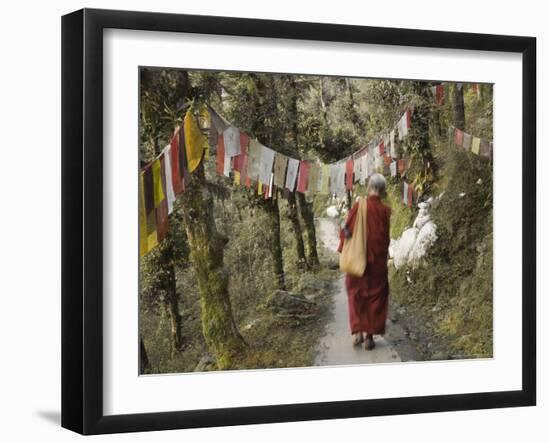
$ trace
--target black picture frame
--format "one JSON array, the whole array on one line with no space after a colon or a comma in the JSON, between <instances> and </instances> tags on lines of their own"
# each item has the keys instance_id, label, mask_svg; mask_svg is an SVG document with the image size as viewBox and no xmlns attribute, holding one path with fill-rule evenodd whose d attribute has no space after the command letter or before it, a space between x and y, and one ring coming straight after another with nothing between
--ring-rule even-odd
<instances>
[{"instance_id":1,"label":"black picture frame","mask_svg":"<svg viewBox=\"0 0 550 443\"><path fill-rule=\"evenodd\" d=\"M62 20L62 426L83 434L95 434L310 420L524 406L536 405L536 38L524 37L386 28L158 13L83 9L64 16ZM522 389L514 391L493 392L299 404L290 404L106 416L103 412L103 345L102 341L103 309L102 289L103 279L103 165L103 30L107 28L309 40L418 47L510 52L522 54L523 77L522 118L522 222Z\"/></svg>"}]
</instances>

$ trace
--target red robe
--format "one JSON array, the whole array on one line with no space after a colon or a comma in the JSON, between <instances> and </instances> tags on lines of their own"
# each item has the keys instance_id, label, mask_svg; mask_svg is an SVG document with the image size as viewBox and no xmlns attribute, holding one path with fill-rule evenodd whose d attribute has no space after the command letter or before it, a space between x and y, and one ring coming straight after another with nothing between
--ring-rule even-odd
<instances>
[{"instance_id":1,"label":"red robe","mask_svg":"<svg viewBox=\"0 0 550 443\"><path fill-rule=\"evenodd\" d=\"M365 332L369 334L384 334L388 308L388 298L389 292L387 259L390 239L389 235L391 208L383 204L378 196L370 196L367 200L367 265L365 273L362 277L357 277L346 275L345 283L348 295L349 314L351 333ZM345 225L345 229L352 234L358 208L357 202L349 212ZM341 230L338 252L341 252L345 237L345 231Z\"/></svg>"}]
</instances>

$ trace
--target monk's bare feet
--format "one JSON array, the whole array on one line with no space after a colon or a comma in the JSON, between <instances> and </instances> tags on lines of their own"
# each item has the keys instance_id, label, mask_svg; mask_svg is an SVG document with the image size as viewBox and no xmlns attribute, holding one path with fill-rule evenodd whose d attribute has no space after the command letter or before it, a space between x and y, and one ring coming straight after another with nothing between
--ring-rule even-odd
<instances>
[{"instance_id":1,"label":"monk's bare feet","mask_svg":"<svg viewBox=\"0 0 550 443\"><path fill-rule=\"evenodd\" d=\"M359 346L363 341L363 334L360 332L361 333L357 333L353 334L353 345L355 346Z\"/></svg>"},{"instance_id":2,"label":"monk's bare feet","mask_svg":"<svg viewBox=\"0 0 550 443\"><path fill-rule=\"evenodd\" d=\"M375 343L372 334L367 334L365 342L365 348L366 350L370 350L374 349L375 345Z\"/></svg>"}]
</instances>

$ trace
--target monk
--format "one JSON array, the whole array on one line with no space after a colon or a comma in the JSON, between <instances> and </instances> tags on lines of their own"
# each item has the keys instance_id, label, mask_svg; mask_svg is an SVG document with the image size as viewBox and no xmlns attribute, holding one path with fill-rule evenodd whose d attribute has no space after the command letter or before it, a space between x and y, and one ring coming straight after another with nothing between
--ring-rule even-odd
<instances>
[{"instance_id":1,"label":"monk","mask_svg":"<svg viewBox=\"0 0 550 443\"><path fill-rule=\"evenodd\" d=\"M365 342L365 350L372 350L375 346L373 335L384 335L388 308L388 300L389 290L387 265L391 208L381 202L381 198L385 195L386 187L386 180L382 174L373 174L368 182L367 215L367 265L364 275L360 277L355 277L346 273L345 283L348 295L349 318L354 347ZM340 232L340 243L337 251L341 252L346 238L351 238L358 209L360 202L356 202L349 212L347 219Z\"/></svg>"}]
</instances>

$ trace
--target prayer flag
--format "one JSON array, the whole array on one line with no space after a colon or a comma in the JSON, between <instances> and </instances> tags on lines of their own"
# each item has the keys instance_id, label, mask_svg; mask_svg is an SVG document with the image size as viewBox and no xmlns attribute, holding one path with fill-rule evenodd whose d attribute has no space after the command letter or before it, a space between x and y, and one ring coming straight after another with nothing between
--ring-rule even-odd
<instances>
[{"instance_id":1,"label":"prayer flag","mask_svg":"<svg viewBox=\"0 0 550 443\"><path fill-rule=\"evenodd\" d=\"M166 197L168 209L168 213L171 214L173 211L173 205L176 199L176 198L173 186L172 173L171 157L170 153L171 149L171 145L169 145L164 148L162 155L164 160L164 165L165 169L164 173L166 178Z\"/></svg>"},{"instance_id":2,"label":"prayer flag","mask_svg":"<svg viewBox=\"0 0 550 443\"><path fill-rule=\"evenodd\" d=\"M345 184L346 164L343 162L331 165L331 193L336 195L340 197L345 194L346 189Z\"/></svg>"},{"instance_id":3,"label":"prayer flag","mask_svg":"<svg viewBox=\"0 0 550 443\"><path fill-rule=\"evenodd\" d=\"M321 168L321 173L320 192L323 194L327 194L329 193L329 189L330 171L329 165L323 164Z\"/></svg>"},{"instance_id":4,"label":"prayer flag","mask_svg":"<svg viewBox=\"0 0 550 443\"><path fill-rule=\"evenodd\" d=\"M239 155L241 152L240 133L239 129L233 126L229 126L223 131L224 145L225 152L227 156L232 157Z\"/></svg>"},{"instance_id":5,"label":"prayer flag","mask_svg":"<svg viewBox=\"0 0 550 443\"><path fill-rule=\"evenodd\" d=\"M405 172L405 161L404 159L400 159L397 161L397 165L398 171L401 175L402 174Z\"/></svg>"},{"instance_id":6,"label":"prayer flag","mask_svg":"<svg viewBox=\"0 0 550 443\"><path fill-rule=\"evenodd\" d=\"M405 182L403 182L403 201L405 205L408 205L408 184Z\"/></svg>"},{"instance_id":7,"label":"prayer flag","mask_svg":"<svg viewBox=\"0 0 550 443\"><path fill-rule=\"evenodd\" d=\"M143 171L143 194L146 218L147 220L147 251L149 251L155 247L158 243L157 239L156 226L155 207L153 185L153 177L152 166L148 165Z\"/></svg>"},{"instance_id":8,"label":"prayer flag","mask_svg":"<svg viewBox=\"0 0 550 443\"><path fill-rule=\"evenodd\" d=\"M230 175L231 169L231 165L232 159L225 151L224 160L224 167L223 172L224 176L229 177Z\"/></svg>"},{"instance_id":9,"label":"prayer flag","mask_svg":"<svg viewBox=\"0 0 550 443\"><path fill-rule=\"evenodd\" d=\"M259 176L259 180L265 185L269 185L273 168L274 159L275 155L275 151L267 147L262 146L261 150L261 154Z\"/></svg>"},{"instance_id":10,"label":"prayer flag","mask_svg":"<svg viewBox=\"0 0 550 443\"><path fill-rule=\"evenodd\" d=\"M227 127L228 126L222 118L211 107L207 105L209 109L210 113L211 123L215 128L218 134L222 134Z\"/></svg>"},{"instance_id":11,"label":"prayer flag","mask_svg":"<svg viewBox=\"0 0 550 443\"><path fill-rule=\"evenodd\" d=\"M397 158L397 154L395 142L395 130L392 130L390 133L389 141L390 145L390 154L392 158Z\"/></svg>"},{"instance_id":12,"label":"prayer flag","mask_svg":"<svg viewBox=\"0 0 550 443\"><path fill-rule=\"evenodd\" d=\"M414 186L413 184L409 184L407 190L407 203L410 208L411 208L413 203L413 198Z\"/></svg>"},{"instance_id":13,"label":"prayer flag","mask_svg":"<svg viewBox=\"0 0 550 443\"><path fill-rule=\"evenodd\" d=\"M164 198L159 205L155 210L156 221L157 235L157 239L159 243L166 237L168 230L168 206L166 198ZM166 177L164 172L165 170L164 155L161 155L159 159L160 167L160 174L161 178L160 182L162 191L165 196L166 194Z\"/></svg>"},{"instance_id":14,"label":"prayer flag","mask_svg":"<svg viewBox=\"0 0 550 443\"><path fill-rule=\"evenodd\" d=\"M218 142L218 144L216 154L216 171L219 175L223 175L225 170L225 156L224 139L223 135L219 135Z\"/></svg>"},{"instance_id":15,"label":"prayer flag","mask_svg":"<svg viewBox=\"0 0 550 443\"><path fill-rule=\"evenodd\" d=\"M306 160L302 160L300 161L299 170L297 188L297 192L304 193L307 191L308 185L308 180L310 165L309 167L309 162L305 161Z\"/></svg>"},{"instance_id":16,"label":"prayer flag","mask_svg":"<svg viewBox=\"0 0 550 443\"><path fill-rule=\"evenodd\" d=\"M472 142L472 152L479 156L480 153L480 142L481 142L480 138L476 137L473 137Z\"/></svg>"},{"instance_id":17,"label":"prayer flag","mask_svg":"<svg viewBox=\"0 0 550 443\"><path fill-rule=\"evenodd\" d=\"M480 156L484 157L485 158L491 158L492 145L493 144L488 141L483 139L480 143Z\"/></svg>"},{"instance_id":18,"label":"prayer flag","mask_svg":"<svg viewBox=\"0 0 550 443\"><path fill-rule=\"evenodd\" d=\"M275 153L274 172L274 184L278 187L283 188L285 185L285 174L287 165L288 157L279 153Z\"/></svg>"},{"instance_id":19,"label":"prayer flag","mask_svg":"<svg viewBox=\"0 0 550 443\"><path fill-rule=\"evenodd\" d=\"M454 137L454 141L456 145L462 146L464 137L464 132L461 130L457 128L455 128Z\"/></svg>"},{"instance_id":20,"label":"prayer flag","mask_svg":"<svg viewBox=\"0 0 550 443\"><path fill-rule=\"evenodd\" d=\"M170 144L170 152L172 172L172 182L175 195L179 195L183 190L183 186L181 173L180 169L179 148L179 134L177 131L172 137Z\"/></svg>"},{"instance_id":21,"label":"prayer flag","mask_svg":"<svg viewBox=\"0 0 550 443\"><path fill-rule=\"evenodd\" d=\"M471 135L465 132L463 134L463 142L462 147L466 150L470 150L472 137Z\"/></svg>"},{"instance_id":22,"label":"prayer flag","mask_svg":"<svg viewBox=\"0 0 550 443\"><path fill-rule=\"evenodd\" d=\"M184 120L184 129L185 143L187 158L187 168L189 173L191 173L197 168L201 161L203 153L204 137L190 109L186 113Z\"/></svg>"},{"instance_id":23,"label":"prayer flag","mask_svg":"<svg viewBox=\"0 0 550 443\"><path fill-rule=\"evenodd\" d=\"M361 185L365 185L368 174L368 154L366 151L360 158L360 165L361 165L359 181Z\"/></svg>"},{"instance_id":24,"label":"prayer flag","mask_svg":"<svg viewBox=\"0 0 550 443\"><path fill-rule=\"evenodd\" d=\"M384 155L385 151L385 145L383 140L381 140L378 145L379 155L382 156Z\"/></svg>"},{"instance_id":25,"label":"prayer flag","mask_svg":"<svg viewBox=\"0 0 550 443\"><path fill-rule=\"evenodd\" d=\"M345 185L347 190L352 190L353 188L353 170L354 164L352 159L350 159L345 162L346 172Z\"/></svg>"},{"instance_id":26,"label":"prayer flag","mask_svg":"<svg viewBox=\"0 0 550 443\"><path fill-rule=\"evenodd\" d=\"M308 193L313 193L318 192L319 188L319 178L320 168L318 164L316 163L311 163L310 165L308 185Z\"/></svg>"},{"instance_id":27,"label":"prayer flag","mask_svg":"<svg viewBox=\"0 0 550 443\"><path fill-rule=\"evenodd\" d=\"M294 159L290 157L288 160L286 180L285 186L289 191L293 192L295 188L296 181L299 164L299 160Z\"/></svg>"},{"instance_id":28,"label":"prayer flag","mask_svg":"<svg viewBox=\"0 0 550 443\"><path fill-rule=\"evenodd\" d=\"M257 187L257 191L258 195L262 195L263 193L262 183L259 181L258 180Z\"/></svg>"},{"instance_id":29,"label":"prayer flag","mask_svg":"<svg viewBox=\"0 0 550 443\"><path fill-rule=\"evenodd\" d=\"M395 177L397 174L397 163L396 161L392 161L390 164L390 173L392 177Z\"/></svg>"},{"instance_id":30,"label":"prayer flag","mask_svg":"<svg viewBox=\"0 0 550 443\"><path fill-rule=\"evenodd\" d=\"M355 182L359 181L361 173L361 163L360 156L358 155L357 154L353 160L353 170L354 182Z\"/></svg>"},{"instance_id":31,"label":"prayer flag","mask_svg":"<svg viewBox=\"0 0 550 443\"><path fill-rule=\"evenodd\" d=\"M260 170L260 165L262 153L262 146L258 141L251 139L249 145L248 168L248 175L252 180L257 181L259 176Z\"/></svg>"},{"instance_id":32,"label":"prayer flag","mask_svg":"<svg viewBox=\"0 0 550 443\"><path fill-rule=\"evenodd\" d=\"M147 237L147 217L145 209L144 193L143 180L143 172L139 172L139 224L140 252L140 256L144 255L149 251Z\"/></svg>"},{"instance_id":33,"label":"prayer flag","mask_svg":"<svg viewBox=\"0 0 550 443\"><path fill-rule=\"evenodd\" d=\"M159 157L152 162L153 185L154 207L156 208L160 205L161 201L165 198L162 186L161 167L161 163Z\"/></svg>"},{"instance_id":34,"label":"prayer flag","mask_svg":"<svg viewBox=\"0 0 550 443\"><path fill-rule=\"evenodd\" d=\"M234 184L236 185L240 185L241 177L240 172L237 170L235 170L234 173Z\"/></svg>"}]
</instances>

